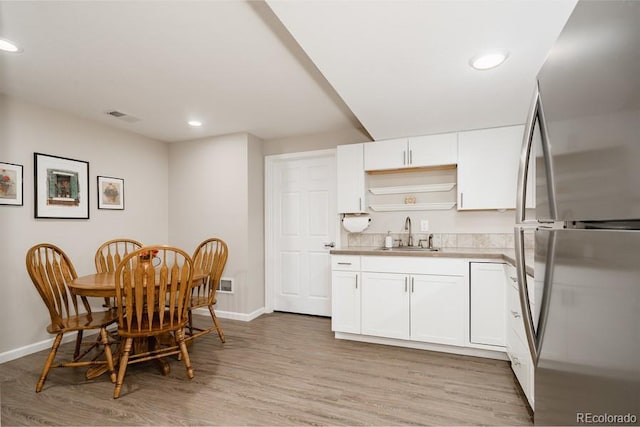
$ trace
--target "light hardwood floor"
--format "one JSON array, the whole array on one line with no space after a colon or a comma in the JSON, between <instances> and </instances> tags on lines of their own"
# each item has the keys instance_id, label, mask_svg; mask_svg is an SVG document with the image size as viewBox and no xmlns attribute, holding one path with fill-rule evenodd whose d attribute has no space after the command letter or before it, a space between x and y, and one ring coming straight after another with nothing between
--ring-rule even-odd
<instances>
[{"instance_id":1,"label":"light hardwood floor","mask_svg":"<svg viewBox=\"0 0 640 427\"><path fill-rule=\"evenodd\" d=\"M195 379L188 381L182 362L172 359L170 376L162 377L151 364L143 363L129 367L120 399L112 399L113 387L106 375L91 381L84 380L84 369L61 368L52 370L41 393L35 394L35 386L47 352L42 352L0 365L1 425L377 425L531 425L532 419L507 362L371 344L335 340L330 330L330 319L274 312L249 322L220 319L228 341L222 345L215 333L202 337L189 348ZM65 344L61 350L68 355L72 350L71 344Z\"/></svg>"}]
</instances>

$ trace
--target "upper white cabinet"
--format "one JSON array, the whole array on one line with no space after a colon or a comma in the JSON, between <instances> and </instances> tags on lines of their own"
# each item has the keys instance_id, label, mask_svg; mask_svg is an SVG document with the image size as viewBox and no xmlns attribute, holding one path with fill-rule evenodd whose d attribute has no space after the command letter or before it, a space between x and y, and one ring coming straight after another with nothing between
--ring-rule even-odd
<instances>
[{"instance_id":1,"label":"upper white cabinet","mask_svg":"<svg viewBox=\"0 0 640 427\"><path fill-rule=\"evenodd\" d=\"M338 213L357 213L366 211L365 198L365 173L363 163L363 148L364 144L358 144L342 145L337 147L337 205Z\"/></svg>"},{"instance_id":2,"label":"upper white cabinet","mask_svg":"<svg viewBox=\"0 0 640 427\"><path fill-rule=\"evenodd\" d=\"M517 176L524 129L522 125L515 126L460 132L458 136L458 210L499 209L514 209L516 204Z\"/></svg>"},{"instance_id":3,"label":"upper white cabinet","mask_svg":"<svg viewBox=\"0 0 640 427\"><path fill-rule=\"evenodd\" d=\"M443 134L404 138L368 143L364 145L364 169L368 171L424 167L457 164L457 133Z\"/></svg>"}]
</instances>

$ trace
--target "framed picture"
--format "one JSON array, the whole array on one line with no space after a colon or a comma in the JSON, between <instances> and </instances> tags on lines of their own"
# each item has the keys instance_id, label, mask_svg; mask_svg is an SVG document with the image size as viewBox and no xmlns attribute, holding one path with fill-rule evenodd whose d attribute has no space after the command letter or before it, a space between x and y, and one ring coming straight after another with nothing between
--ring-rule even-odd
<instances>
[{"instance_id":1,"label":"framed picture","mask_svg":"<svg viewBox=\"0 0 640 427\"><path fill-rule=\"evenodd\" d=\"M0 205L12 205L23 206L23 166L15 164L0 162Z\"/></svg>"},{"instance_id":2,"label":"framed picture","mask_svg":"<svg viewBox=\"0 0 640 427\"><path fill-rule=\"evenodd\" d=\"M119 178L100 176L97 177L98 193L98 209L124 210L124 180Z\"/></svg>"},{"instance_id":3,"label":"framed picture","mask_svg":"<svg viewBox=\"0 0 640 427\"><path fill-rule=\"evenodd\" d=\"M35 218L89 219L89 162L38 153L34 153Z\"/></svg>"}]
</instances>

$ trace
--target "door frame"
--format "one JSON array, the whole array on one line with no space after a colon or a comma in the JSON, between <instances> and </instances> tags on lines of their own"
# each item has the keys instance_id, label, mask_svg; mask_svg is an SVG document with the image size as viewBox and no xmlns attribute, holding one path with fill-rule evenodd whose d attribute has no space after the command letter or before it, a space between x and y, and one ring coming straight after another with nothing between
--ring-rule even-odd
<instances>
[{"instance_id":1,"label":"door frame","mask_svg":"<svg viewBox=\"0 0 640 427\"><path fill-rule=\"evenodd\" d=\"M274 197L277 193L276 185L277 171L278 165L291 160L311 159L325 157L333 157L335 162L337 148L329 149L273 155L269 155L265 156L265 221L264 225L265 235L265 313L271 313L274 311L275 289L275 275L277 266L275 264L275 257L278 247L278 241L275 227L270 226L276 218ZM334 217L336 224L336 240L340 241L340 225L338 216L336 211Z\"/></svg>"}]
</instances>

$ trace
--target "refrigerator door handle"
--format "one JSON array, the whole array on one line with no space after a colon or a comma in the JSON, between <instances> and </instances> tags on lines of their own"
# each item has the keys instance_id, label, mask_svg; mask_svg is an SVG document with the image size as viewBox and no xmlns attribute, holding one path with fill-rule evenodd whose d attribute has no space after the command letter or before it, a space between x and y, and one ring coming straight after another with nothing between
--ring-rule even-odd
<instances>
[{"instance_id":1,"label":"refrigerator door handle","mask_svg":"<svg viewBox=\"0 0 640 427\"><path fill-rule=\"evenodd\" d=\"M534 326L530 303L528 295L528 287L526 277L526 266L524 260L524 229L520 227L516 227L515 232L515 247L516 269L520 304L523 322L529 348L534 365L537 366L539 355L538 351L539 347L537 337Z\"/></svg>"},{"instance_id":2,"label":"refrigerator door handle","mask_svg":"<svg viewBox=\"0 0 640 427\"><path fill-rule=\"evenodd\" d=\"M526 192L527 182L529 178L529 167L531 154L533 146L533 139L536 121L537 120L539 125L541 137L542 148L545 161L545 170L547 177L547 187L550 209L550 215L552 220L557 220L557 205L555 187L554 183L555 179L552 156L551 156L547 126L545 118L539 88L537 84L532 101L524 131L517 180L516 209L516 224L523 224L534 223L537 221L526 220L525 212L526 206Z\"/></svg>"},{"instance_id":3,"label":"refrigerator door handle","mask_svg":"<svg viewBox=\"0 0 640 427\"><path fill-rule=\"evenodd\" d=\"M537 366L544 339L547 323L551 296L551 292L555 262L556 244L556 230L550 230L546 253L547 255L545 262L546 268L543 283L540 310L537 330L535 327L528 294L528 286L526 278L526 266L524 262L524 234L525 228L520 227L516 227L515 237L516 261L516 267L518 286L520 304L523 321L528 344L534 365Z\"/></svg>"},{"instance_id":4,"label":"refrigerator door handle","mask_svg":"<svg viewBox=\"0 0 640 427\"><path fill-rule=\"evenodd\" d=\"M539 102L539 92L536 84L536 89L534 94L533 101L528 114L523 136L523 140L519 164L517 179L516 210L516 224L524 224L526 219L525 216L526 194L527 181L529 172L530 157L533 144L533 137Z\"/></svg>"}]
</instances>

